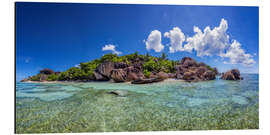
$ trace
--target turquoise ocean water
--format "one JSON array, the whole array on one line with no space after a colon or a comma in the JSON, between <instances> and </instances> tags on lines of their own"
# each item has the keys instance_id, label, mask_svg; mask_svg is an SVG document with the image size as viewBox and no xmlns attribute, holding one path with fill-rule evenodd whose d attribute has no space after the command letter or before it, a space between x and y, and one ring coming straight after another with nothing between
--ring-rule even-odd
<instances>
[{"instance_id":1,"label":"turquoise ocean water","mask_svg":"<svg viewBox=\"0 0 270 135\"><path fill-rule=\"evenodd\" d=\"M235 129L258 128L258 105L259 99L258 74L243 74L244 80L238 81L228 81L217 78L216 80L203 82L191 83L180 81L167 81L158 83L138 85L127 83L97 82L77 83L26 83L16 82L16 132L21 133L52 132L90 132L125 131L174 130L193 130L216 129ZM113 90L125 91L128 93L124 98L106 93Z\"/></svg>"}]
</instances>

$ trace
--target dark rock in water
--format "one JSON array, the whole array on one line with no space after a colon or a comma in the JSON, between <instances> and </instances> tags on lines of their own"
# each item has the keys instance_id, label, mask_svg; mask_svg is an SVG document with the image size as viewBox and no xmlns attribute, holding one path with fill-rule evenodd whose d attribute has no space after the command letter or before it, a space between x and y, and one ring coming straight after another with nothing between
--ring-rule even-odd
<instances>
[{"instance_id":1,"label":"dark rock in water","mask_svg":"<svg viewBox=\"0 0 270 135\"><path fill-rule=\"evenodd\" d=\"M228 71L224 73L223 72L221 79L228 80L241 80L244 78L240 77L240 71L237 69L233 69Z\"/></svg>"},{"instance_id":2,"label":"dark rock in water","mask_svg":"<svg viewBox=\"0 0 270 135\"><path fill-rule=\"evenodd\" d=\"M50 69L46 68L42 70L40 70L40 74L42 74L49 75L54 73L54 71Z\"/></svg>"},{"instance_id":3,"label":"dark rock in water","mask_svg":"<svg viewBox=\"0 0 270 135\"><path fill-rule=\"evenodd\" d=\"M105 62L100 64L99 64L95 71L96 72L100 74L105 77L110 78L111 72L114 68L114 63L112 62Z\"/></svg>"},{"instance_id":4,"label":"dark rock in water","mask_svg":"<svg viewBox=\"0 0 270 135\"><path fill-rule=\"evenodd\" d=\"M100 81L108 81L110 79L106 77L105 77L102 75L94 71L93 74L94 72L95 80Z\"/></svg>"},{"instance_id":5,"label":"dark rock in water","mask_svg":"<svg viewBox=\"0 0 270 135\"><path fill-rule=\"evenodd\" d=\"M209 66L203 63L202 62L198 64L195 60L189 57L184 57L179 63L179 64L175 66L176 73L176 77L177 79L181 79L191 82L189 81L194 81L194 82L198 81L213 80L215 79L218 72L216 68L212 68Z\"/></svg>"},{"instance_id":6,"label":"dark rock in water","mask_svg":"<svg viewBox=\"0 0 270 135\"><path fill-rule=\"evenodd\" d=\"M130 83L134 84L144 84L158 82L165 80L161 78L150 78L148 79L141 79L135 80Z\"/></svg>"},{"instance_id":7,"label":"dark rock in water","mask_svg":"<svg viewBox=\"0 0 270 135\"><path fill-rule=\"evenodd\" d=\"M123 97L128 95L128 92L127 91L115 90L116 91L111 91L107 93L110 94L114 94L112 95L122 96Z\"/></svg>"},{"instance_id":8,"label":"dark rock in water","mask_svg":"<svg viewBox=\"0 0 270 135\"><path fill-rule=\"evenodd\" d=\"M116 82L125 82L127 78L127 72L125 70L121 69L113 69L111 72L111 79L112 79Z\"/></svg>"},{"instance_id":9,"label":"dark rock in water","mask_svg":"<svg viewBox=\"0 0 270 135\"><path fill-rule=\"evenodd\" d=\"M216 73L212 71L207 71L203 73L203 75L204 79L208 80L212 80L216 79Z\"/></svg>"}]
</instances>

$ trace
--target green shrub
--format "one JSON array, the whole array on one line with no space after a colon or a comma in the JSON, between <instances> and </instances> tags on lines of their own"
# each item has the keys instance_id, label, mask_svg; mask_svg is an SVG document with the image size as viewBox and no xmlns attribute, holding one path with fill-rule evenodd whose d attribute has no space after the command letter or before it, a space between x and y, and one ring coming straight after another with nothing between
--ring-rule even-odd
<instances>
[{"instance_id":1,"label":"green shrub","mask_svg":"<svg viewBox=\"0 0 270 135\"><path fill-rule=\"evenodd\" d=\"M47 81L57 81L58 79L58 75L54 74L52 74L48 76Z\"/></svg>"},{"instance_id":2,"label":"green shrub","mask_svg":"<svg viewBox=\"0 0 270 135\"><path fill-rule=\"evenodd\" d=\"M147 70L144 70L144 76L147 78L149 78L151 74L151 72Z\"/></svg>"},{"instance_id":3,"label":"green shrub","mask_svg":"<svg viewBox=\"0 0 270 135\"><path fill-rule=\"evenodd\" d=\"M30 80L33 81L40 81L40 76L42 75L38 74L36 75L31 77Z\"/></svg>"}]
</instances>

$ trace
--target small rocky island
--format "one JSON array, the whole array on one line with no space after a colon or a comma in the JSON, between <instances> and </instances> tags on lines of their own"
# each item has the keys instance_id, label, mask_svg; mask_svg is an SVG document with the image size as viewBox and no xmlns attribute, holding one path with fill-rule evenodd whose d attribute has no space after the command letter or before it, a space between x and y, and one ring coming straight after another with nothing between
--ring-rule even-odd
<instances>
[{"instance_id":1,"label":"small rocky island","mask_svg":"<svg viewBox=\"0 0 270 135\"><path fill-rule=\"evenodd\" d=\"M77 66L71 68L66 71L62 72L55 72L50 69L45 69L41 70L39 74L28 77L20 82L35 81L39 82L56 81L76 81L80 82L99 81L127 82L131 82L133 84L142 84L158 82L162 81L169 78L179 79L184 80L190 82L194 82L211 80L215 80L216 76L220 74L217 69L206 64L202 62L199 63L193 59L189 57L184 57L179 61L168 60L166 54L162 53L161 57L155 57L148 54L142 55L135 53L123 56L118 56L115 54L107 54L98 59L89 62L81 63ZM233 69L222 74L221 79L228 80L241 80L240 73L238 69Z\"/></svg>"}]
</instances>

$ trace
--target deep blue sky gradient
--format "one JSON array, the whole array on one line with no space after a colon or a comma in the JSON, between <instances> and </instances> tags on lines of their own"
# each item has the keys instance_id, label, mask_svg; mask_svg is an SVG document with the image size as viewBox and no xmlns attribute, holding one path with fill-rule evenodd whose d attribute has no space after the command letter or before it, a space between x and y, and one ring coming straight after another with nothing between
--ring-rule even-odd
<instances>
[{"instance_id":1,"label":"deep blue sky gradient","mask_svg":"<svg viewBox=\"0 0 270 135\"><path fill-rule=\"evenodd\" d=\"M178 60L185 56L189 56L213 66L217 67L221 72L235 67L239 68L241 72L258 73L258 58L259 54L258 49L259 44L258 39L258 7L245 7L203 6L155 5L135 5L103 4L84 4L52 3L26 3L20 2L16 4L16 68L17 80L24 78L37 73L43 68L50 68L56 71L63 71L77 64L95 59L100 57L107 52L102 51L102 47L107 44L115 44L117 50L122 52L122 55L129 54L137 51L144 55L147 51L143 40L147 38L151 31L158 29L162 34L177 26L182 29L184 34L190 36L194 35L193 26L197 26L202 30L207 26L214 27L218 27L222 18L226 19L229 25L228 32L231 38L236 40L241 43L243 49L248 53L252 54L257 53L254 57L256 64L250 67L246 67L238 65L223 64L221 58L215 56L209 57L197 57L195 52L191 53L183 52L169 53L169 47L166 46L164 51L170 59ZM169 43L169 39L163 37L161 42L165 45ZM162 54L157 53L152 50L148 52L156 57Z\"/></svg>"}]
</instances>

